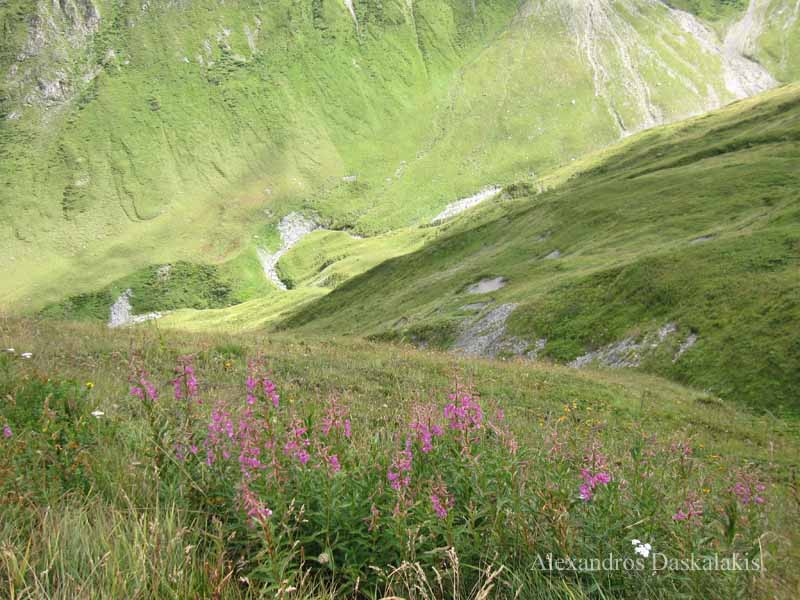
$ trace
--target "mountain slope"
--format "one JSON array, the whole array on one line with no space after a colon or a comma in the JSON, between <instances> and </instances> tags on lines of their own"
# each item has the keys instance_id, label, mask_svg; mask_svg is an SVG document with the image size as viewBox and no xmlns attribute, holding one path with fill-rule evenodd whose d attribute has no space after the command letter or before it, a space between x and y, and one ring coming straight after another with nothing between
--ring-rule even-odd
<instances>
[{"instance_id":1,"label":"mountain slope","mask_svg":"<svg viewBox=\"0 0 800 600\"><path fill-rule=\"evenodd\" d=\"M718 113L635 136L618 148L588 160L565 184L538 196L524 186L507 187L506 199L461 218L420 251L387 262L339 287L331 294L303 307L286 325L306 332L345 333L400 339L493 354L526 354L570 362L642 367L759 407L797 409L800 350L795 333L800 323L800 87L790 85L756 100L743 101Z\"/></svg>"},{"instance_id":2,"label":"mountain slope","mask_svg":"<svg viewBox=\"0 0 800 600\"><path fill-rule=\"evenodd\" d=\"M705 20L651 0L574 2L497 0L472 3L392 0L381 2L243 3L99 2L72 0L62 3L14 1L0 7L4 30L0 58L4 71L0 133L0 252L4 276L0 285L0 307L32 310L70 294L94 292L143 270L178 261L198 263L253 262L263 232L291 211L302 210L330 228L354 230L372 235L427 222L449 203L492 184L532 178L645 127L698 113L769 86L773 79L761 67L729 49ZM780 44L797 30L788 12L773 36ZM252 287L238 299L259 297Z\"/></svg>"}]
</instances>

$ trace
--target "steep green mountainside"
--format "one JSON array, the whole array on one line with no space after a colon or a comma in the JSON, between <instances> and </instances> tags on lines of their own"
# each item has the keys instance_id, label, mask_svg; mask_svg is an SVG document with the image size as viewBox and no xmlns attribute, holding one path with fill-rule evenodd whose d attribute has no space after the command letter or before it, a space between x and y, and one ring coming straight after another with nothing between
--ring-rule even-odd
<instances>
[{"instance_id":1,"label":"steep green mountainside","mask_svg":"<svg viewBox=\"0 0 800 600\"><path fill-rule=\"evenodd\" d=\"M763 409L798 409L800 390L800 195L800 86L794 85L731 106L717 113L644 133L571 169L572 178L550 191L537 195L524 185L510 186L503 197L454 221L421 250L384 263L304 307L285 324L307 333L348 333L456 348L468 353L539 356L582 365L637 366Z\"/></svg>"},{"instance_id":2,"label":"steep green mountainside","mask_svg":"<svg viewBox=\"0 0 800 600\"><path fill-rule=\"evenodd\" d=\"M0 134L0 307L32 311L70 295L100 293L169 262L225 264L243 284L225 302L264 298L276 291L267 279L259 280L258 254L282 217L298 209L328 228L375 236L427 223L451 202L491 185L536 180L540 175L642 129L709 110L795 76L796 11L788 2L714 3L637 1L485 0L421 0L277 2L136 2L69 0L59 3L13 0L0 6L2 84ZM347 265L323 286L327 290L376 263L351 246ZM354 245L381 258L415 249L418 245L382 239ZM755 38L754 55L773 71L743 56ZM302 299L321 293L318 286L296 293ZM342 254L322 257L321 262L338 262ZM728 44L727 30L738 32Z\"/></svg>"}]
</instances>

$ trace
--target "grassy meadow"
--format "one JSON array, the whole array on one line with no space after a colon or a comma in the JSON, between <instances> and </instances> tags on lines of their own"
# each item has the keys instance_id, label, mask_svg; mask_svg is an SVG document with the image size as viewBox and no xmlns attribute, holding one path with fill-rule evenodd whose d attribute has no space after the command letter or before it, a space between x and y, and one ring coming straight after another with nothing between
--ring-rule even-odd
<instances>
[{"instance_id":1,"label":"grassy meadow","mask_svg":"<svg viewBox=\"0 0 800 600\"><path fill-rule=\"evenodd\" d=\"M797 422L748 412L719 398L646 375L628 372L578 371L546 363L460 359L451 355L363 341L256 334L236 336L163 331L154 324L115 332L100 325L5 319L0 322L1 505L0 594L9 598L258 598L406 597L411 598L794 597L797 587L798 538ZM611 555L644 561L642 570L553 573L541 568L548 555L592 558ZM686 556L734 555L755 565L752 570L728 572L654 570L651 561ZM632 540L651 545L653 555L645 560Z\"/></svg>"}]
</instances>

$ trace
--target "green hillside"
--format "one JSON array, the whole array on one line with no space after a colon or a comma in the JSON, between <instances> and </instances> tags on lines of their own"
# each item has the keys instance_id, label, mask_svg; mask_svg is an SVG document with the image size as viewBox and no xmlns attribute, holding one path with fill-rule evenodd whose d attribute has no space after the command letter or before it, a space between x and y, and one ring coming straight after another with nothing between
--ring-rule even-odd
<instances>
[{"instance_id":1,"label":"green hillside","mask_svg":"<svg viewBox=\"0 0 800 600\"><path fill-rule=\"evenodd\" d=\"M800 588L800 185L800 0L1 0L0 5L0 599L418 600L796 599Z\"/></svg>"},{"instance_id":2,"label":"green hillside","mask_svg":"<svg viewBox=\"0 0 800 600\"><path fill-rule=\"evenodd\" d=\"M451 346L470 324L505 304L517 304L503 333L518 354L531 351L539 340L548 340L538 355L569 362L588 352L626 339L638 344L669 323L676 328L656 348L642 352L641 367L764 409L798 408L800 353L796 334L800 317L800 86L791 86L684 124L654 130L631 139L618 148L587 160L564 184L539 195L522 186L507 188L505 197L456 221L438 239L417 252L386 262L301 309L286 325L306 332L347 333ZM508 281L505 287L485 294L468 294L469 285L499 276ZM679 347L692 336L697 341L678 356Z\"/></svg>"},{"instance_id":3,"label":"green hillside","mask_svg":"<svg viewBox=\"0 0 800 600\"><path fill-rule=\"evenodd\" d=\"M773 84L766 70L724 43L725 28L748 13L738 6L719 11L686 4L697 16L654 2L461 1L355 0L353 14L339 1L319 0L309 3L126 2L71 0L61 3L13 1L0 7L3 26L0 65L8 74L0 84L0 252L4 276L0 284L0 305L6 310L35 310L70 295L95 293L138 272L174 262L217 264L254 256L260 243L254 237L292 211L301 210L328 227L373 235L427 222L452 201L494 184L531 179L641 129L706 111ZM798 29L791 13L776 4L760 51L782 58L766 60L778 80L794 76L791 48ZM263 295L252 287L237 291L237 299L259 300Z\"/></svg>"}]
</instances>

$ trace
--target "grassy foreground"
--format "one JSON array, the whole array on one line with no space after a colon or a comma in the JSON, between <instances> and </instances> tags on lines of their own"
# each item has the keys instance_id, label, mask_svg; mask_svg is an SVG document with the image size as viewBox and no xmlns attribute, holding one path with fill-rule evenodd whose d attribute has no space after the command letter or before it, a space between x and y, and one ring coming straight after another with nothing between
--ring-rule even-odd
<instances>
[{"instance_id":1,"label":"grassy foreground","mask_svg":"<svg viewBox=\"0 0 800 600\"><path fill-rule=\"evenodd\" d=\"M792 598L798 589L798 422L749 414L714 397L639 373L580 372L543 363L470 361L448 355L360 341L161 332L154 326L115 332L90 324L4 319L0 321L0 584L0 595L11 598L253 598L257 597L554 598L615 597ZM643 569L548 572L548 555L575 559L613 556L643 562ZM737 555L752 571L686 571L663 567L669 559Z\"/></svg>"}]
</instances>

